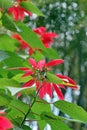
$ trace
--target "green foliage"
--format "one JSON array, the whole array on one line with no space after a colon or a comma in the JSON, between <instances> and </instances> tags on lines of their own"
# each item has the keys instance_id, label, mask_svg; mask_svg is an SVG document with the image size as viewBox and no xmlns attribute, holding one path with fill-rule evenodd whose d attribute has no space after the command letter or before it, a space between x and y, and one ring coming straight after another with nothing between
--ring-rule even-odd
<instances>
[{"instance_id":1,"label":"green foliage","mask_svg":"<svg viewBox=\"0 0 87 130\"><path fill-rule=\"evenodd\" d=\"M6 9L10 7L11 5L12 7L12 2L9 0L0 0L0 8Z\"/></svg>"},{"instance_id":2,"label":"green foliage","mask_svg":"<svg viewBox=\"0 0 87 130\"><path fill-rule=\"evenodd\" d=\"M59 58L58 54L54 49L50 48L46 48L42 50L42 54L47 57L51 59L54 59Z\"/></svg>"},{"instance_id":3,"label":"green foliage","mask_svg":"<svg viewBox=\"0 0 87 130\"><path fill-rule=\"evenodd\" d=\"M29 107L30 106L26 104L19 100L13 99L15 100L12 100L9 104L8 110L9 109L10 109L7 115L11 118L13 119L21 117L24 117Z\"/></svg>"},{"instance_id":4,"label":"green foliage","mask_svg":"<svg viewBox=\"0 0 87 130\"><path fill-rule=\"evenodd\" d=\"M32 30L23 23L17 23L18 28L19 28L18 32L25 41L33 48L38 48L43 49L44 47L41 41L38 37L33 31L32 33Z\"/></svg>"},{"instance_id":5,"label":"green foliage","mask_svg":"<svg viewBox=\"0 0 87 130\"><path fill-rule=\"evenodd\" d=\"M58 101L54 103L55 106L60 109L60 110L66 114L68 114L71 118L81 121L85 123L87 123L87 113L84 109L79 106L75 105L77 104L70 103L66 101Z\"/></svg>"},{"instance_id":6,"label":"green foliage","mask_svg":"<svg viewBox=\"0 0 87 130\"><path fill-rule=\"evenodd\" d=\"M15 22L14 23L8 14L4 14L2 17L2 23L5 28L10 30L16 32L17 30Z\"/></svg>"},{"instance_id":7,"label":"green foliage","mask_svg":"<svg viewBox=\"0 0 87 130\"><path fill-rule=\"evenodd\" d=\"M0 86L1 88L6 87L20 87L21 85L16 81L12 79L4 78L0 78Z\"/></svg>"},{"instance_id":8,"label":"green foliage","mask_svg":"<svg viewBox=\"0 0 87 130\"><path fill-rule=\"evenodd\" d=\"M47 73L47 81L50 82L57 84L62 84L63 82L61 79L54 75L48 72Z\"/></svg>"},{"instance_id":9,"label":"green foliage","mask_svg":"<svg viewBox=\"0 0 87 130\"><path fill-rule=\"evenodd\" d=\"M32 108L32 112L35 113L35 118L40 120L41 119L40 116L42 113L46 111L51 112L51 109L49 103L48 103L45 101L37 98L36 102L35 103Z\"/></svg>"},{"instance_id":10,"label":"green foliage","mask_svg":"<svg viewBox=\"0 0 87 130\"><path fill-rule=\"evenodd\" d=\"M9 104L10 100L9 96L8 96L4 94L0 96L0 106L7 106ZM1 89L0 91L2 92Z\"/></svg>"},{"instance_id":11,"label":"green foliage","mask_svg":"<svg viewBox=\"0 0 87 130\"><path fill-rule=\"evenodd\" d=\"M28 2L22 2L21 5L23 7L27 10L33 13L34 13L39 16L44 16L38 8L31 2L27 1Z\"/></svg>"},{"instance_id":12,"label":"green foliage","mask_svg":"<svg viewBox=\"0 0 87 130\"><path fill-rule=\"evenodd\" d=\"M6 50L6 54L7 53L9 57L8 58L4 60L4 62L8 68L15 67L19 67L23 66L24 60L24 59L19 56L19 55L14 52L7 52ZM10 49L11 46L10 45L8 49ZM14 56L14 61L13 59Z\"/></svg>"},{"instance_id":13,"label":"green foliage","mask_svg":"<svg viewBox=\"0 0 87 130\"><path fill-rule=\"evenodd\" d=\"M8 58L9 57L6 52L5 52L1 50L0 53L0 62Z\"/></svg>"},{"instance_id":14,"label":"green foliage","mask_svg":"<svg viewBox=\"0 0 87 130\"><path fill-rule=\"evenodd\" d=\"M13 52L13 50L14 52L16 47L15 44L15 40L14 40L9 36L5 34L1 34L3 35L0 35L0 50L9 51Z\"/></svg>"}]
</instances>

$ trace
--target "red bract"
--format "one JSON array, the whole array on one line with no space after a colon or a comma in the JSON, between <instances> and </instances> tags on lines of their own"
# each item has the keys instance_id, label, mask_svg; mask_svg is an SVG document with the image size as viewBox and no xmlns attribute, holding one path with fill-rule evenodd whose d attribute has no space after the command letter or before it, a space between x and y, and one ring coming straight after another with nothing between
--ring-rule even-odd
<instances>
[{"instance_id":1,"label":"red bract","mask_svg":"<svg viewBox=\"0 0 87 130\"><path fill-rule=\"evenodd\" d=\"M64 85L68 86L74 89L78 89L78 87L76 83L75 84L75 80L74 82L70 77L64 75L58 74L55 75L60 78L61 78L64 83ZM60 85L62 88L63 86L62 84L62 86Z\"/></svg>"},{"instance_id":2,"label":"red bract","mask_svg":"<svg viewBox=\"0 0 87 130\"><path fill-rule=\"evenodd\" d=\"M5 114L5 112L0 111L0 130L7 130L13 128L13 127L12 123L6 118L7 117L1 116L1 114Z\"/></svg>"},{"instance_id":3,"label":"red bract","mask_svg":"<svg viewBox=\"0 0 87 130\"><path fill-rule=\"evenodd\" d=\"M21 20L22 22L23 20L26 15L26 14L30 16L32 16L32 13L28 11L22 7L20 5L20 1L21 2L23 2L19 0L15 2L19 2L19 3L18 3L15 5L9 8L8 9L8 13L13 15L15 21Z\"/></svg>"},{"instance_id":4,"label":"red bract","mask_svg":"<svg viewBox=\"0 0 87 130\"><path fill-rule=\"evenodd\" d=\"M53 39L57 37L58 35L56 33L50 32L46 32L46 28L44 27L39 27L33 30L40 38L46 48L49 48L51 43L55 42L54 41Z\"/></svg>"}]
</instances>

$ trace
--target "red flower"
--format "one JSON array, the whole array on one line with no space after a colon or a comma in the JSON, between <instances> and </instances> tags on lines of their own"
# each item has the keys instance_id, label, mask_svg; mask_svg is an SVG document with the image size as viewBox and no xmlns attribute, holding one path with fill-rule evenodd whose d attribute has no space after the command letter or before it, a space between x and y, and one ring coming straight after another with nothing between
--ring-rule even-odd
<instances>
[{"instance_id":1,"label":"red flower","mask_svg":"<svg viewBox=\"0 0 87 130\"><path fill-rule=\"evenodd\" d=\"M49 48L51 43L55 42L54 41L53 38L56 38L58 35L56 33L50 32L46 32L46 28L44 27L39 27L33 30L37 35L38 33L38 35L46 48Z\"/></svg>"},{"instance_id":2,"label":"red flower","mask_svg":"<svg viewBox=\"0 0 87 130\"><path fill-rule=\"evenodd\" d=\"M4 116L0 116L0 130L7 130L13 128L13 126L11 122L5 117ZM4 114L4 112L0 112L0 114Z\"/></svg>"},{"instance_id":3,"label":"red flower","mask_svg":"<svg viewBox=\"0 0 87 130\"><path fill-rule=\"evenodd\" d=\"M16 0L17 3L13 6L9 8L8 9L8 13L13 15L15 21L21 20L22 21L26 15L26 14L30 16L32 16L32 13L28 11L22 7L21 8L20 3L24 0Z\"/></svg>"},{"instance_id":4,"label":"red flower","mask_svg":"<svg viewBox=\"0 0 87 130\"><path fill-rule=\"evenodd\" d=\"M47 94L51 97L52 97L52 90L54 89L56 92L59 98L62 100L64 99L63 95L58 85L48 82L47 83L46 75L47 71L51 70L51 68L49 67L53 66L58 65L64 62L64 60L60 59L53 60L47 63L46 64L45 60L41 60L37 62L32 58L30 58L29 61L30 65L31 63L32 68L24 68L22 67L18 69L21 70L22 70L26 73L22 75L22 77L29 76L31 75L33 78L27 82L23 84L23 87L30 87L35 84L36 84L36 90L37 92L40 87L41 87L40 91L39 92L39 97L42 98Z\"/></svg>"},{"instance_id":5,"label":"red flower","mask_svg":"<svg viewBox=\"0 0 87 130\"><path fill-rule=\"evenodd\" d=\"M52 82L47 82L47 78L46 74L48 70L49 71L52 69L49 67L54 66L60 64L64 62L64 60L60 59L56 59L51 61L47 63L46 64L45 60L41 60L37 62L32 58L31 59L30 57L29 62L32 68L26 68L22 67L18 69L21 70L22 70L26 73L22 75L22 77L29 76L31 75L33 78L27 82L23 84L23 87L30 87L35 84L36 86L36 90L37 92L40 87L39 96L40 98L44 98L44 97L47 93L51 98L52 96L52 90L54 89L57 94L57 95L61 101L62 99L63 101L64 97L62 93L61 88L64 88L65 90L65 86L68 86L74 89L77 89L78 88L75 82L70 78L69 77L58 74L55 75L63 81L63 83L61 84L55 84Z\"/></svg>"}]
</instances>

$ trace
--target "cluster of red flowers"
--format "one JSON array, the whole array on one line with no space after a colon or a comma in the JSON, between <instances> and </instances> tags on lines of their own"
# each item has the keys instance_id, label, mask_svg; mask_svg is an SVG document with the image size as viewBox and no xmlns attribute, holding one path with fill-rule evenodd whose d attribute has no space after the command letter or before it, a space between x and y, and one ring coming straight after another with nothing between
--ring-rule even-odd
<instances>
[{"instance_id":1,"label":"cluster of red flowers","mask_svg":"<svg viewBox=\"0 0 87 130\"><path fill-rule=\"evenodd\" d=\"M56 59L48 62L47 64L45 61L46 60L41 60L37 62L32 58L29 59L29 64L30 64L32 68L28 68L20 67L19 70L22 70L26 73L21 76L23 77L30 76L30 74L33 78L27 82L23 84L23 87L32 87L32 85L36 85L36 91L38 91L40 87L39 96L41 98L43 98L47 93L51 98L52 96L52 90L54 89L60 99L63 100L64 98L63 94L62 93L60 88L65 88L66 83L68 83L68 86L74 88L72 89L76 89L78 88L75 82L70 78L66 76L60 74L56 74L56 76L62 80L64 82L60 84L55 84L51 82L48 82L47 77L47 72L53 69L49 67L51 67L57 65L58 65L64 62L64 60L60 59Z\"/></svg>"},{"instance_id":2,"label":"cluster of red flowers","mask_svg":"<svg viewBox=\"0 0 87 130\"><path fill-rule=\"evenodd\" d=\"M8 8L8 13L13 15L15 21L21 20L22 21L23 21L25 16L26 16L26 14L30 16L32 16L32 13L31 12L27 10L22 7L20 6L22 5L20 5L22 1L28 1L26 0L15 0L14 5L14 6Z\"/></svg>"},{"instance_id":3,"label":"cluster of red flowers","mask_svg":"<svg viewBox=\"0 0 87 130\"><path fill-rule=\"evenodd\" d=\"M39 37L44 45L44 47L49 48L52 43L54 42L53 39L54 37L55 39L58 35L55 33L51 32L47 32L45 27L39 27L33 30Z\"/></svg>"},{"instance_id":4,"label":"cluster of red flowers","mask_svg":"<svg viewBox=\"0 0 87 130\"><path fill-rule=\"evenodd\" d=\"M53 42L53 38L57 38L55 37L59 36L55 33L51 32L47 32L45 27L39 27L33 30L38 36L41 40L45 48L49 48L50 46ZM15 34L12 35L12 37L18 40L21 45L20 48L23 49L28 49L29 55L33 55L31 54L35 51L34 50L27 42L22 39L20 35L15 33ZM38 49L38 48L37 47L37 49Z\"/></svg>"},{"instance_id":5,"label":"cluster of red flowers","mask_svg":"<svg viewBox=\"0 0 87 130\"><path fill-rule=\"evenodd\" d=\"M5 117L1 115L6 113L0 111L0 130L7 130L13 128L13 127L12 123Z\"/></svg>"}]
</instances>

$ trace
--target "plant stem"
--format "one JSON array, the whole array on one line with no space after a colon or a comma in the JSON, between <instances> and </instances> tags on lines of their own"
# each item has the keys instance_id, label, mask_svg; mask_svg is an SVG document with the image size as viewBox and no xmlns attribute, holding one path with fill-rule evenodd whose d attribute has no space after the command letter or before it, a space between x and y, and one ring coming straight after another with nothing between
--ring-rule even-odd
<instances>
[{"instance_id":1,"label":"plant stem","mask_svg":"<svg viewBox=\"0 0 87 130\"><path fill-rule=\"evenodd\" d=\"M40 90L42 86L42 82L41 85L38 90L36 94L36 96L35 96L33 101L29 107L29 108L22 121L20 127L22 128L23 125L27 117L31 110L31 109L36 101L36 99Z\"/></svg>"}]
</instances>

